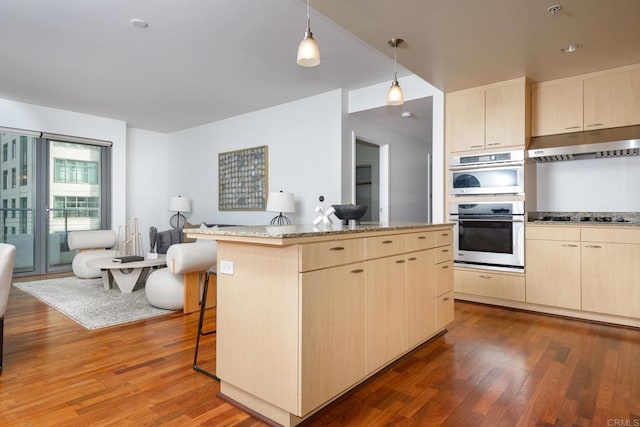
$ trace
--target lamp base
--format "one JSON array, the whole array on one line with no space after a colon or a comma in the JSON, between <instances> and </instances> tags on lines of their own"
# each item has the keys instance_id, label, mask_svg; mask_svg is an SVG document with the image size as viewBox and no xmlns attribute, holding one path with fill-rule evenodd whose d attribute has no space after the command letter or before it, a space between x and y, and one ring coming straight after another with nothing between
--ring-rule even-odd
<instances>
[{"instance_id":1,"label":"lamp base","mask_svg":"<svg viewBox=\"0 0 640 427\"><path fill-rule=\"evenodd\" d=\"M186 221L186 217L178 212L177 213L170 217L170 226L174 228L175 229L183 229L185 225Z\"/></svg>"},{"instance_id":2,"label":"lamp base","mask_svg":"<svg viewBox=\"0 0 640 427\"><path fill-rule=\"evenodd\" d=\"M279 215L275 217L271 220L270 225L287 225L291 224L291 222L287 217L282 215L282 213L279 214Z\"/></svg>"}]
</instances>

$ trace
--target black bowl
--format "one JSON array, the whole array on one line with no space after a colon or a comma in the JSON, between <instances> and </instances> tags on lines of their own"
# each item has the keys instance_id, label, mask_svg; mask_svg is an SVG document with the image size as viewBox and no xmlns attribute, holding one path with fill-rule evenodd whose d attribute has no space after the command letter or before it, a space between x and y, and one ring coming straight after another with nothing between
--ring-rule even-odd
<instances>
[{"instance_id":1,"label":"black bowl","mask_svg":"<svg viewBox=\"0 0 640 427\"><path fill-rule=\"evenodd\" d=\"M336 217L342 220L358 220L366 213L367 209L367 205L358 205L348 204L346 205L332 205L336 212L335 213Z\"/></svg>"}]
</instances>

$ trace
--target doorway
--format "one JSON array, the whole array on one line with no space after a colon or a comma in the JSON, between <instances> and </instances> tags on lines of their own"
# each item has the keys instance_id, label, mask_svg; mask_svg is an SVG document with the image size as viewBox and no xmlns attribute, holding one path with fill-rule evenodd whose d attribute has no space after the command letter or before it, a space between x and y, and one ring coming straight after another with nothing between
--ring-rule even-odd
<instances>
[{"instance_id":1,"label":"doorway","mask_svg":"<svg viewBox=\"0 0 640 427\"><path fill-rule=\"evenodd\" d=\"M3 178L0 184L0 241L16 246L15 276L41 275L50 273L70 271L71 263L76 251L70 251L67 244L68 233L75 230L105 229L110 227L109 177L110 163L110 147L106 144L98 145L31 132L15 133L1 131L0 136L0 170Z\"/></svg>"},{"instance_id":2,"label":"doorway","mask_svg":"<svg viewBox=\"0 0 640 427\"><path fill-rule=\"evenodd\" d=\"M353 156L354 160L353 173L353 197L354 203L368 206L367 213L361 218L361 222L379 222L384 223L388 222L388 145L374 142L355 135L354 132L353 137Z\"/></svg>"}]
</instances>

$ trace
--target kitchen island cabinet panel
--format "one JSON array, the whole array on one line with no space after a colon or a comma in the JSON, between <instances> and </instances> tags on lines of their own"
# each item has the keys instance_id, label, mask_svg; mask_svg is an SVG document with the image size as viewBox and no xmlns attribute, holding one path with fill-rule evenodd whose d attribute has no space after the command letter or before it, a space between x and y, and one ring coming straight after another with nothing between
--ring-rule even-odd
<instances>
[{"instance_id":1,"label":"kitchen island cabinet panel","mask_svg":"<svg viewBox=\"0 0 640 427\"><path fill-rule=\"evenodd\" d=\"M305 273L301 274L302 327L300 336L302 343L302 386L302 413L307 413L314 409L357 382L365 375L365 315L364 306L365 284L365 263L357 263Z\"/></svg>"},{"instance_id":2,"label":"kitchen island cabinet panel","mask_svg":"<svg viewBox=\"0 0 640 427\"><path fill-rule=\"evenodd\" d=\"M435 258L434 249L407 254L407 324L408 346L410 348L422 342L436 332L436 312L433 300L438 282L436 272L439 268L434 264ZM444 281L448 278L442 277Z\"/></svg>"},{"instance_id":3,"label":"kitchen island cabinet panel","mask_svg":"<svg viewBox=\"0 0 640 427\"><path fill-rule=\"evenodd\" d=\"M450 323L454 320L454 295L453 290L436 298L436 310L437 316L436 327L439 329L444 327Z\"/></svg>"}]
</instances>

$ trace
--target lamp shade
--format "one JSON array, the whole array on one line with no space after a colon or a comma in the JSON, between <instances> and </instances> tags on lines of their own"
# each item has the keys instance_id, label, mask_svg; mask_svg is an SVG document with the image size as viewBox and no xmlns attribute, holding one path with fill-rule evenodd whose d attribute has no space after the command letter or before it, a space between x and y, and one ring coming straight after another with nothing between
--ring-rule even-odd
<instances>
[{"instance_id":1,"label":"lamp shade","mask_svg":"<svg viewBox=\"0 0 640 427\"><path fill-rule=\"evenodd\" d=\"M391 86L388 91L387 96L387 105L402 105L404 102L404 97L403 92L397 80L394 80Z\"/></svg>"},{"instance_id":2,"label":"lamp shade","mask_svg":"<svg viewBox=\"0 0 640 427\"><path fill-rule=\"evenodd\" d=\"M180 212L190 212L191 208L191 203L190 199L185 197L179 196L171 196L169 204L169 211Z\"/></svg>"},{"instance_id":3,"label":"lamp shade","mask_svg":"<svg viewBox=\"0 0 640 427\"><path fill-rule=\"evenodd\" d=\"M274 212L295 213L295 205L294 196L292 193L276 192L270 192L268 196L267 206L266 210L270 212Z\"/></svg>"},{"instance_id":4,"label":"lamp shade","mask_svg":"<svg viewBox=\"0 0 640 427\"><path fill-rule=\"evenodd\" d=\"M306 32L305 36L299 45L297 55L297 64L301 66L307 67L311 67L316 66L320 63L320 55L319 48L317 43L310 32Z\"/></svg>"}]
</instances>

